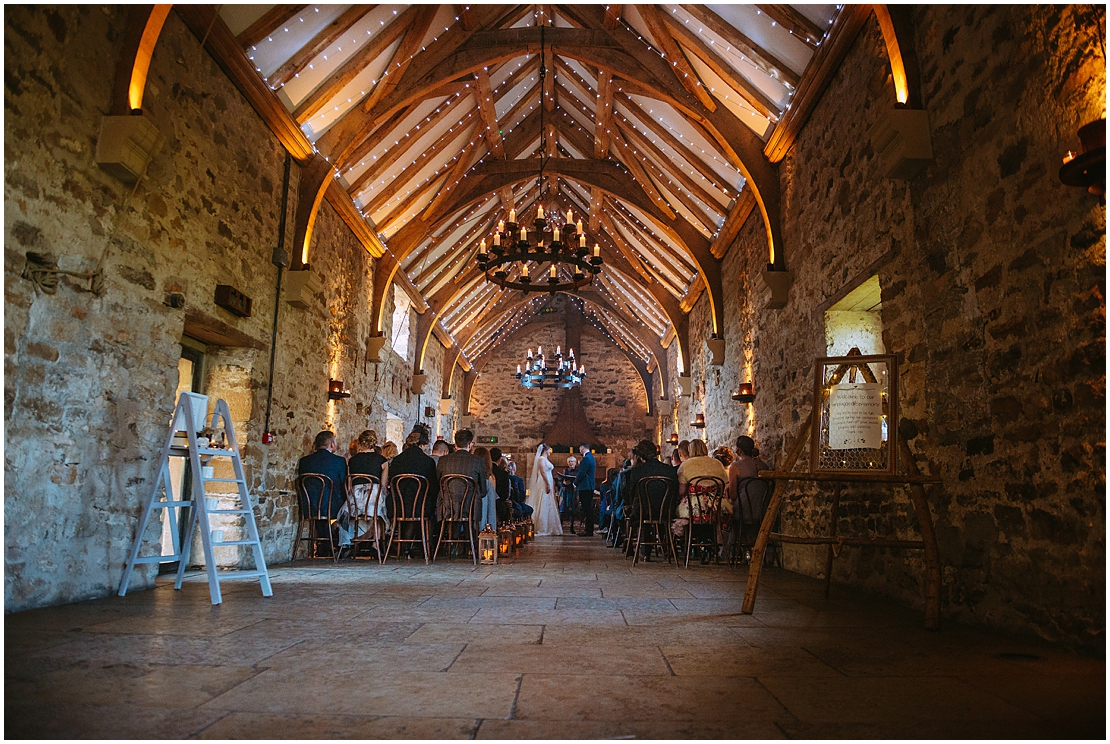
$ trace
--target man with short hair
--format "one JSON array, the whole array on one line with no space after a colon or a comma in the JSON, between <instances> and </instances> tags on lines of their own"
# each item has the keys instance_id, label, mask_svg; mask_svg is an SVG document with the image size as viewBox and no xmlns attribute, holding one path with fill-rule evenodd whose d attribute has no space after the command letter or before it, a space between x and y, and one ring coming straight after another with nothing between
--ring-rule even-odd
<instances>
[{"instance_id":1,"label":"man with short hair","mask_svg":"<svg viewBox=\"0 0 1110 744\"><path fill-rule=\"evenodd\" d=\"M456 474L466 476L474 480L477 490L476 500L479 504L485 492L488 475L483 460L470 452L475 437L469 429L462 429L455 433L456 450L439 458L437 468L440 479L447 475ZM461 503L464 493L457 483L441 491L437 517L440 522L445 518L447 505L450 504L456 507ZM476 518L480 515L480 510L476 508L473 512Z\"/></svg>"},{"instance_id":2,"label":"man with short hair","mask_svg":"<svg viewBox=\"0 0 1110 744\"><path fill-rule=\"evenodd\" d=\"M435 460L437 464L440 457L449 453L450 451L448 444L444 439L440 438L434 444L432 448L431 457Z\"/></svg>"},{"instance_id":3,"label":"man with short hair","mask_svg":"<svg viewBox=\"0 0 1110 744\"><path fill-rule=\"evenodd\" d=\"M574 481L574 487L577 492L578 500L583 513L584 527L583 537L592 537L594 533L594 521L593 506L595 485L596 462L587 443L581 443L578 448L582 458L578 466Z\"/></svg>"},{"instance_id":4,"label":"man with short hair","mask_svg":"<svg viewBox=\"0 0 1110 744\"><path fill-rule=\"evenodd\" d=\"M405 439L403 451L394 457L389 463L388 473L391 480L402 474L419 475L428 481L428 489L424 503L423 515L429 522L428 540L433 541L436 531L436 515L439 496L439 481L437 465L422 449L428 444L429 430L417 423ZM411 517L416 515L412 510L415 504L415 489L411 486L399 495ZM404 523L401 538L414 539L417 535L417 523ZM389 519L394 519L394 506L392 497L387 502ZM412 547L410 543L409 548L411 553Z\"/></svg>"},{"instance_id":5,"label":"man with short hair","mask_svg":"<svg viewBox=\"0 0 1110 744\"><path fill-rule=\"evenodd\" d=\"M622 479L622 489L626 506L629 514L631 529L635 532L639 519L639 501L637 495L637 486L642 479L652 476L663 476L673 482L673 492L677 501L678 485L677 470L671 465L658 461L658 449L654 443L649 440L641 440L633 450L633 466ZM651 502L652 511L658 511L663 495L663 488L653 488L647 495ZM676 503L672 501L670 508L671 514L662 514L665 523L669 523ZM629 539L625 553L630 555L633 541ZM651 551L649 546L645 557L650 557Z\"/></svg>"},{"instance_id":6,"label":"man with short hair","mask_svg":"<svg viewBox=\"0 0 1110 744\"><path fill-rule=\"evenodd\" d=\"M496 507L498 519L506 521L511 517L510 498L511 485L508 472L505 466L502 451L495 447L490 449L490 454L493 467L493 474L495 482L495 491L497 495Z\"/></svg>"},{"instance_id":7,"label":"man with short hair","mask_svg":"<svg viewBox=\"0 0 1110 744\"><path fill-rule=\"evenodd\" d=\"M526 488L523 479L517 475L517 463L509 460L507 468L510 482L510 494L511 506L515 515L522 519L526 519L532 516L534 512L534 508L526 503Z\"/></svg>"},{"instance_id":8,"label":"man with short hair","mask_svg":"<svg viewBox=\"0 0 1110 744\"><path fill-rule=\"evenodd\" d=\"M301 458L298 464L298 475L317 474L327 477L331 482L330 502L328 506L329 516L333 521L337 519L341 508L346 502L347 461L341 456L334 454L337 444L336 433L326 430L318 433L314 441L314 452ZM323 495L321 487L315 482L309 481L304 488L312 513L318 513ZM340 547L349 546L349 536L345 529L339 529ZM327 535L317 535L322 538Z\"/></svg>"}]
</instances>

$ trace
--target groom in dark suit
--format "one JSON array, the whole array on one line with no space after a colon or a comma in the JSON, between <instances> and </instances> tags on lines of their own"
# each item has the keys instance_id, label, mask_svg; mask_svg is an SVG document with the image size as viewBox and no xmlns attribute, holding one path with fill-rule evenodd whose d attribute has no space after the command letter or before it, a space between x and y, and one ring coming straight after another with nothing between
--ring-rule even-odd
<instances>
[{"instance_id":1,"label":"groom in dark suit","mask_svg":"<svg viewBox=\"0 0 1110 744\"><path fill-rule=\"evenodd\" d=\"M583 512L585 527L584 536L592 538L595 520L593 510L595 483L596 462L587 443L583 443L578 447L582 457L578 467L574 483L580 506Z\"/></svg>"}]
</instances>

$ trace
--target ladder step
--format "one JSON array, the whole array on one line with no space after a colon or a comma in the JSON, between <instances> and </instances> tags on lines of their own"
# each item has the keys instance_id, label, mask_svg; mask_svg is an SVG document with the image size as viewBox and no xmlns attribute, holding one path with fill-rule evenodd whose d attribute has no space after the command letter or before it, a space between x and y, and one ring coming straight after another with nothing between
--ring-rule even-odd
<instances>
[{"instance_id":1,"label":"ladder step","mask_svg":"<svg viewBox=\"0 0 1110 744\"><path fill-rule=\"evenodd\" d=\"M159 502L155 502L152 504L152 508L173 508L187 506L191 506L193 501L189 500L187 501L177 501Z\"/></svg>"},{"instance_id":2,"label":"ladder step","mask_svg":"<svg viewBox=\"0 0 1110 744\"><path fill-rule=\"evenodd\" d=\"M176 555L139 557L135 560L135 564L147 564L156 563L171 562L179 560L180 556L175 554Z\"/></svg>"},{"instance_id":3,"label":"ladder step","mask_svg":"<svg viewBox=\"0 0 1110 744\"><path fill-rule=\"evenodd\" d=\"M225 510L208 510L207 514L211 515L224 514L239 514L243 515L251 513L251 510L247 509L229 509Z\"/></svg>"},{"instance_id":4,"label":"ladder step","mask_svg":"<svg viewBox=\"0 0 1110 744\"><path fill-rule=\"evenodd\" d=\"M259 545L258 541L248 540L239 540L237 541L231 541L213 542L211 543L212 547L231 546Z\"/></svg>"},{"instance_id":5,"label":"ladder step","mask_svg":"<svg viewBox=\"0 0 1110 744\"><path fill-rule=\"evenodd\" d=\"M207 456L228 457L238 457L238 452L234 450L214 448L197 448L198 454ZM178 446L171 446L169 455L179 457L188 457L190 451L188 447Z\"/></svg>"},{"instance_id":6,"label":"ladder step","mask_svg":"<svg viewBox=\"0 0 1110 744\"><path fill-rule=\"evenodd\" d=\"M207 483L245 483L245 481L241 479L233 478L202 478L203 481Z\"/></svg>"},{"instance_id":7,"label":"ladder step","mask_svg":"<svg viewBox=\"0 0 1110 744\"><path fill-rule=\"evenodd\" d=\"M224 580L246 578L255 578L267 575L266 572L254 570L246 570L242 571L217 571L217 577L220 581Z\"/></svg>"}]
</instances>

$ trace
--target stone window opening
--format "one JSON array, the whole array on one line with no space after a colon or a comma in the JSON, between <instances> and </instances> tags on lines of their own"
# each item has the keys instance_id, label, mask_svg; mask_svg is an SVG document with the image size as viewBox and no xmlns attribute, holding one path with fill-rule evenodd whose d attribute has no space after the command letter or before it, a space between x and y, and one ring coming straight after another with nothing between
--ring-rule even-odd
<instances>
[{"instance_id":1,"label":"stone window opening","mask_svg":"<svg viewBox=\"0 0 1110 744\"><path fill-rule=\"evenodd\" d=\"M887 354L883 338L881 290L877 273L862 281L842 295L842 297L827 308L824 313L826 350L826 356L844 356L853 348L858 348L863 355Z\"/></svg>"},{"instance_id":2,"label":"stone window opening","mask_svg":"<svg viewBox=\"0 0 1110 744\"><path fill-rule=\"evenodd\" d=\"M412 361L411 338L411 316L412 304L403 289L394 285L394 305L392 315L392 325L390 346L396 353L406 361Z\"/></svg>"}]
</instances>

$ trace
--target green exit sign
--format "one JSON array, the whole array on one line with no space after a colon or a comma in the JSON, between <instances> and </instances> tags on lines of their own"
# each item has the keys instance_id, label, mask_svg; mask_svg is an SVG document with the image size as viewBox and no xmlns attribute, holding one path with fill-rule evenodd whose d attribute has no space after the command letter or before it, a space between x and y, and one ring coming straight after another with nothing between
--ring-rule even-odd
<instances>
[{"instance_id":1,"label":"green exit sign","mask_svg":"<svg viewBox=\"0 0 1110 744\"><path fill-rule=\"evenodd\" d=\"M494 436L481 436L477 438L479 443L484 444L498 444L498 437Z\"/></svg>"}]
</instances>

